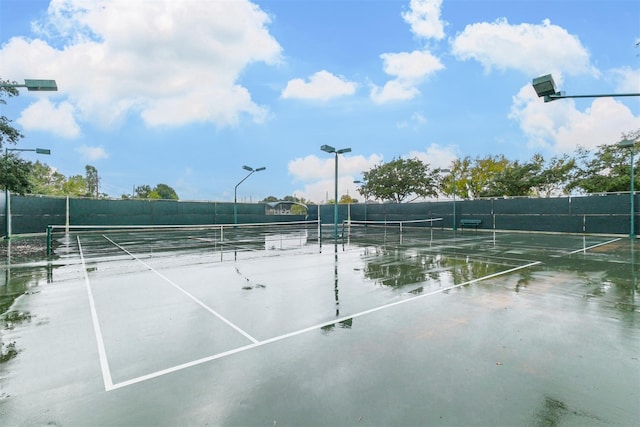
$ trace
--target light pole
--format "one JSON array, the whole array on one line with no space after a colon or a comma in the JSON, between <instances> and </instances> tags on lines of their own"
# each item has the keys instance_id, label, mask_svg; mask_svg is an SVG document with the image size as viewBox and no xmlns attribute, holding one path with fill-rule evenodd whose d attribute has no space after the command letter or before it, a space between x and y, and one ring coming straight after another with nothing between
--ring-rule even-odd
<instances>
[{"instance_id":1,"label":"light pole","mask_svg":"<svg viewBox=\"0 0 640 427\"><path fill-rule=\"evenodd\" d=\"M634 203L635 194L634 181L634 142L629 140L623 140L618 143L619 146L623 148L629 148L630 152L630 231L629 236L631 239L635 238L635 229L634 218L635 214Z\"/></svg>"},{"instance_id":2,"label":"light pole","mask_svg":"<svg viewBox=\"0 0 640 427\"><path fill-rule=\"evenodd\" d=\"M457 229L456 222L456 184L455 175L452 170L448 169L442 169L442 172L447 173L451 173L452 178L453 192L453 224L452 228L454 235L454 237Z\"/></svg>"},{"instance_id":3,"label":"light pole","mask_svg":"<svg viewBox=\"0 0 640 427\"><path fill-rule=\"evenodd\" d=\"M351 152L351 148L345 148L336 150L334 147L327 145L322 145L320 148L322 151L335 154L335 195L334 204L335 202L334 211L334 239L338 239L338 155L346 153Z\"/></svg>"},{"instance_id":4,"label":"light pole","mask_svg":"<svg viewBox=\"0 0 640 427\"><path fill-rule=\"evenodd\" d=\"M557 90L551 74L547 74L533 79L532 85L538 97L544 97L544 101L547 102L565 98L587 98L610 97L625 97L640 96L640 93L605 94L585 95L565 95L565 93ZM634 141L623 140L618 145L625 148L630 148L631 152L631 199L630 238L635 238L634 217L634 184L633 169Z\"/></svg>"},{"instance_id":5,"label":"light pole","mask_svg":"<svg viewBox=\"0 0 640 427\"><path fill-rule=\"evenodd\" d=\"M250 176L255 172L257 172L262 171L266 169L266 167L262 167L254 169L254 168L245 165L241 167L249 172L248 176L247 174L238 184L237 183L234 189L234 224L237 225L237 189L240 184L241 184Z\"/></svg>"},{"instance_id":6,"label":"light pole","mask_svg":"<svg viewBox=\"0 0 640 427\"><path fill-rule=\"evenodd\" d=\"M8 157L9 151L20 151L24 152L28 151L35 152L38 154L50 155L51 151L48 149L37 148L33 149L25 149L9 148L5 148L5 213L5 222L6 228L5 239L11 239L11 221L10 198L10 192L8 184L8 176L9 172L8 167Z\"/></svg>"},{"instance_id":7,"label":"light pole","mask_svg":"<svg viewBox=\"0 0 640 427\"><path fill-rule=\"evenodd\" d=\"M551 74L547 74L533 79L532 84L539 98L540 97L544 97L544 101L547 102L565 98L587 98L610 97L619 97L640 96L640 93L607 94L585 95L567 95L561 91L557 91L554 81Z\"/></svg>"},{"instance_id":8,"label":"light pole","mask_svg":"<svg viewBox=\"0 0 640 427\"><path fill-rule=\"evenodd\" d=\"M25 79L23 84L0 83L0 88L27 88L28 91L58 91L57 85L55 80L31 79ZM8 182L5 185L5 214L6 234L6 238L10 240L11 228L10 209L9 205L10 201ZM34 151L38 154L50 154L50 150L44 149L5 149L5 162L8 151Z\"/></svg>"}]
</instances>

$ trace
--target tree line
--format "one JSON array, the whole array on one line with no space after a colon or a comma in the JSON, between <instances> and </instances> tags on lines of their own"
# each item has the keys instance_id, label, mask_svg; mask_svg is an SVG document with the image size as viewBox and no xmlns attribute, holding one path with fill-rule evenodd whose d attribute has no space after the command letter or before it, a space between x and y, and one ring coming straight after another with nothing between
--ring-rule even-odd
<instances>
[{"instance_id":1,"label":"tree line","mask_svg":"<svg viewBox=\"0 0 640 427\"><path fill-rule=\"evenodd\" d=\"M574 193L629 192L631 176L630 149L622 147L618 144L599 145L594 151L578 148L573 156L567 155L553 157L547 160L539 153L526 161L513 161L500 154L473 158L469 156L454 160L449 168L433 168L418 159L396 159L376 166L362 174L363 178L358 191L367 200L401 203L423 198L436 197L440 194L465 199L474 199L484 197L510 197L527 196L546 197ZM640 147L640 129L623 135L623 140L634 141L632 149L636 153ZM634 190L640 190L640 178L634 182ZM633 167L640 169L640 160L637 156Z\"/></svg>"}]
</instances>

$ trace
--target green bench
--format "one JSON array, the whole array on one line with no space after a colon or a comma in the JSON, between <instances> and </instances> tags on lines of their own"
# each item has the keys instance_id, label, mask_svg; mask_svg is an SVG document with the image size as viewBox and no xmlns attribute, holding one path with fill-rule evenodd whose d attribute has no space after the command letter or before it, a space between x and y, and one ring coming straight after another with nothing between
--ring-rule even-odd
<instances>
[{"instance_id":1,"label":"green bench","mask_svg":"<svg viewBox=\"0 0 640 427\"><path fill-rule=\"evenodd\" d=\"M482 220L478 219L461 219L460 222L460 226L463 230L468 227L473 227L476 231L477 232L478 227L482 222Z\"/></svg>"}]
</instances>

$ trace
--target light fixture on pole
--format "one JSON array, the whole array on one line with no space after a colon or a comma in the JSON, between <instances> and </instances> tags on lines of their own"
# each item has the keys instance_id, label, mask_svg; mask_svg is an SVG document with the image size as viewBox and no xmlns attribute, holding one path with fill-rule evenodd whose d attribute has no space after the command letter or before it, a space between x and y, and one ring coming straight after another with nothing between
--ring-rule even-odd
<instances>
[{"instance_id":1,"label":"light fixture on pole","mask_svg":"<svg viewBox=\"0 0 640 427\"><path fill-rule=\"evenodd\" d=\"M320 148L322 151L335 154L335 195L334 204L335 202L334 211L334 238L337 239L338 237L338 155L346 153L351 152L351 148L345 148L336 150L334 147L327 145L322 145Z\"/></svg>"},{"instance_id":2,"label":"light fixture on pole","mask_svg":"<svg viewBox=\"0 0 640 427\"><path fill-rule=\"evenodd\" d=\"M249 171L249 174L247 175L237 184L236 185L234 189L234 224L238 225L237 224L237 189L240 184L241 184L254 173L257 172L262 171L266 169L266 167L262 167L254 169L254 168L244 165L243 164L242 168L247 171Z\"/></svg>"},{"instance_id":3,"label":"light fixture on pole","mask_svg":"<svg viewBox=\"0 0 640 427\"><path fill-rule=\"evenodd\" d=\"M551 74L547 74L533 79L532 85L538 97L544 97L544 101L547 102L553 101L558 99L571 98L587 98L610 97L619 97L640 96L640 93L605 94L585 95L567 95L563 92L557 90L555 83Z\"/></svg>"},{"instance_id":4,"label":"light fixture on pole","mask_svg":"<svg viewBox=\"0 0 640 427\"><path fill-rule=\"evenodd\" d=\"M635 227L634 220L635 214L634 201L635 197L634 176L634 142L629 140L623 140L618 143L619 146L623 148L629 148L630 152L630 229L629 236L631 239L635 238Z\"/></svg>"},{"instance_id":5,"label":"light fixture on pole","mask_svg":"<svg viewBox=\"0 0 640 427\"><path fill-rule=\"evenodd\" d=\"M4 83L0 84L0 87L5 88L27 88L28 91L58 91L57 85L55 80L49 80L25 79L25 84L22 85L18 84L14 84Z\"/></svg>"},{"instance_id":6,"label":"light fixture on pole","mask_svg":"<svg viewBox=\"0 0 640 427\"><path fill-rule=\"evenodd\" d=\"M8 157L9 151L34 152L37 154L50 155L51 151L47 149L38 148L32 149L5 148L5 215L5 238L10 240L12 231L11 222L10 195L10 191L8 185Z\"/></svg>"}]
</instances>

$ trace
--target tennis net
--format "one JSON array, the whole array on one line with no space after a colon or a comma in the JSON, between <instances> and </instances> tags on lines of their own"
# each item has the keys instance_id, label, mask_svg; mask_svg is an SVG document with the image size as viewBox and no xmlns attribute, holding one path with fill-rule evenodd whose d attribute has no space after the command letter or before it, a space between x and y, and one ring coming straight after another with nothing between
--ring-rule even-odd
<instances>
[{"instance_id":1,"label":"tennis net","mask_svg":"<svg viewBox=\"0 0 640 427\"><path fill-rule=\"evenodd\" d=\"M157 252L209 248L224 250L264 250L289 249L299 247L318 239L318 221L292 221L284 222L237 224L171 225L77 225L73 226L51 225L47 227L47 251L51 255L55 246L62 244L73 244L77 237L82 240L83 247L98 252L112 250L114 242L123 247Z\"/></svg>"},{"instance_id":2,"label":"tennis net","mask_svg":"<svg viewBox=\"0 0 640 427\"><path fill-rule=\"evenodd\" d=\"M363 220L354 220L344 221L342 225L342 236L347 236L352 237L391 233L402 234L414 231L422 231L426 229L443 228L443 218L428 218L426 219L404 220L385 220L381 221Z\"/></svg>"}]
</instances>

